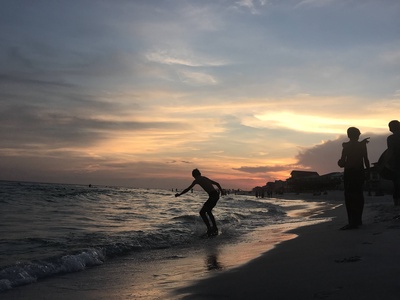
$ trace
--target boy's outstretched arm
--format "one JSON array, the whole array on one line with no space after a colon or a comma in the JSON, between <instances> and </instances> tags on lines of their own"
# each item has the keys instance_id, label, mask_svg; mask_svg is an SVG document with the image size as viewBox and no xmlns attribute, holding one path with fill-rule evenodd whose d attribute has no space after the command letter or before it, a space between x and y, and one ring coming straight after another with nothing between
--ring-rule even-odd
<instances>
[{"instance_id":1,"label":"boy's outstretched arm","mask_svg":"<svg viewBox=\"0 0 400 300\"><path fill-rule=\"evenodd\" d=\"M190 186L182 191L183 192L177 193L176 192L175 197L177 197L181 196L181 195L186 193L193 188L196 183L194 181Z\"/></svg>"}]
</instances>

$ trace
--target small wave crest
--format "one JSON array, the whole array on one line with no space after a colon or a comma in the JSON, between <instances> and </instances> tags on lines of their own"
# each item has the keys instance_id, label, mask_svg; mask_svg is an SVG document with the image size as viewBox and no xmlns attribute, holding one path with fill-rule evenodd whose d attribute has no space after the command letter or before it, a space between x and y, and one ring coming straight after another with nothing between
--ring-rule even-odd
<instances>
[{"instance_id":1,"label":"small wave crest","mask_svg":"<svg viewBox=\"0 0 400 300\"><path fill-rule=\"evenodd\" d=\"M193 232L187 228L164 228L157 231L143 232L145 231L132 232L124 236L114 237L114 241L108 240L108 244L94 246L73 253L45 259L37 260L6 266L0 269L0 292L20 286L32 283L42 279L61 274L77 272L82 271L89 267L100 265L106 260L112 258L136 252L170 248L179 245L189 244L193 238ZM192 219L192 216L183 216L183 219L187 218Z\"/></svg>"},{"instance_id":2,"label":"small wave crest","mask_svg":"<svg viewBox=\"0 0 400 300\"><path fill-rule=\"evenodd\" d=\"M172 218L174 221L189 222L187 223L194 222L198 219L198 216L192 215L183 215L181 216L174 217Z\"/></svg>"},{"instance_id":3,"label":"small wave crest","mask_svg":"<svg viewBox=\"0 0 400 300\"><path fill-rule=\"evenodd\" d=\"M71 255L66 255L59 258L54 258L47 260L35 261L27 263L19 263L0 270L0 292L18 286L36 282L37 280L55 275L66 273L81 271L88 267L102 264L104 261L104 255L101 250L95 249L88 249L79 253Z\"/></svg>"}]
</instances>

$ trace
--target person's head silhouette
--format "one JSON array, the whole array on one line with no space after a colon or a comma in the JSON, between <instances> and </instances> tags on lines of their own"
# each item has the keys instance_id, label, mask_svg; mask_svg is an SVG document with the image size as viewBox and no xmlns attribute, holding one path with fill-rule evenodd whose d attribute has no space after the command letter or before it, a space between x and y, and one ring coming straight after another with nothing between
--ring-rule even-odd
<instances>
[{"instance_id":1,"label":"person's head silhouette","mask_svg":"<svg viewBox=\"0 0 400 300\"><path fill-rule=\"evenodd\" d=\"M348 127L347 134L350 140L358 140L359 137L361 133L359 129L355 127L350 127L349 129Z\"/></svg>"},{"instance_id":2,"label":"person's head silhouette","mask_svg":"<svg viewBox=\"0 0 400 300\"><path fill-rule=\"evenodd\" d=\"M388 125L391 132L396 132L400 131L400 122L397 120L394 120L390 121Z\"/></svg>"},{"instance_id":3,"label":"person's head silhouette","mask_svg":"<svg viewBox=\"0 0 400 300\"><path fill-rule=\"evenodd\" d=\"M197 169L194 169L192 172L192 176L195 178L201 176L201 172Z\"/></svg>"}]
</instances>

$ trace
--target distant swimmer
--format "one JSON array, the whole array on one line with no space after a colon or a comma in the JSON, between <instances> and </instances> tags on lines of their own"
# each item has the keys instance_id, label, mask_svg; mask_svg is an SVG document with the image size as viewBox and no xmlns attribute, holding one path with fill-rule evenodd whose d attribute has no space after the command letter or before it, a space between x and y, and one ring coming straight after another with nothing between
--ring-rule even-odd
<instances>
[{"instance_id":1,"label":"distant swimmer","mask_svg":"<svg viewBox=\"0 0 400 300\"><path fill-rule=\"evenodd\" d=\"M208 193L209 197L205 203L200 211L200 215L204 222L207 227L207 235L209 236L218 235L218 230L215 219L212 213L212 209L216 206L217 202L219 199L219 193L214 187L214 185L217 186L222 195L226 195L219 183L201 175L200 171L197 169L192 170L192 175L195 179L189 187L185 189L180 193L175 194L175 197L178 197L186 193L190 190L197 184L199 185ZM211 227L208 217L213 225Z\"/></svg>"}]
</instances>

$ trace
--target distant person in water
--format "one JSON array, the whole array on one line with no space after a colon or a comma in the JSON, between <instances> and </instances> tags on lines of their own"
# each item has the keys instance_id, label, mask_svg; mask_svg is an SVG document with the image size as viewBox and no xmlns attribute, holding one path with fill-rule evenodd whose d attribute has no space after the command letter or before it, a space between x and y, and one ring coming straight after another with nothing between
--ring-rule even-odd
<instances>
[{"instance_id":1,"label":"distant person in water","mask_svg":"<svg viewBox=\"0 0 400 300\"><path fill-rule=\"evenodd\" d=\"M361 225L362 225L362 217L364 202L363 187L366 175L364 168L364 164L369 175L370 164L368 157L366 144L369 142L367 138L360 142L358 140L361 133L359 129L354 127L351 127L346 131L350 141L342 144L343 148L341 157L337 164L344 169L344 190L345 202L348 218L348 224L340 229L344 230L349 229L354 229Z\"/></svg>"},{"instance_id":2,"label":"distant person in water","mask_svg":"<svg viewBox=\"0 0 400 300\"><path fill-rule=\"evenodd\" d=\"M197 169L192 170L192 175L195 179L190 186L179 193L175 194L175 197L178 197L186 193L190 190L197 184L199 185L208 193L209 197L208 199L204 204L200 211L200 215L204 222L207 227L207 235L211 236L214 235L218 235L218 230L215 219L212 213L212 209L214 208L217 203L219 199L219 192L213 187L216 185L223 196L225 194L220 184L219 183L201 175L200 171ZM211 220L212 225L213 226L209 225Z\"/></svg>"},{"instance_id":3,"label":"distant person in water","mask_svg":"<svg viewBox=\"0 0 400 300\"><path fill-rule=\"evenodd\" d=\"M393 134L387 137L387 141L388 153L389 159L388 157L388 162L392 171L392 178L394 190L393 191L393 198L395 207L400 205L400 123L398 120L394 120L388 123L389 129Z\"/></svg>"}]
</instances>

